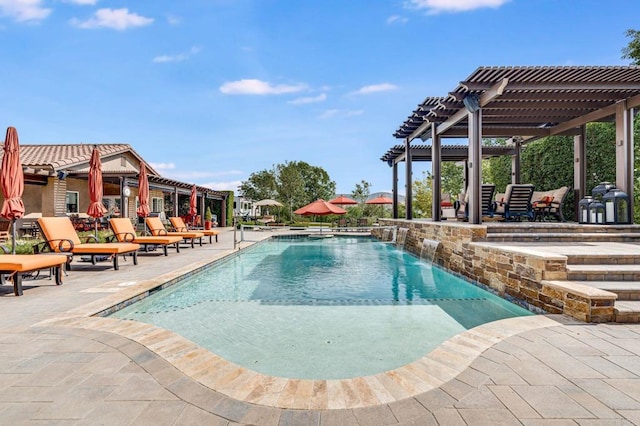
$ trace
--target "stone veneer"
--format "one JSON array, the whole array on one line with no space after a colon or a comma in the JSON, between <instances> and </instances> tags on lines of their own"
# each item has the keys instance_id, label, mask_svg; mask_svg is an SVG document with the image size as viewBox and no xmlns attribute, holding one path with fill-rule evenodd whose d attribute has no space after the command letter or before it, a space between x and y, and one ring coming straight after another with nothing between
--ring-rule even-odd
<instances>
[{"instance_id":1,"label":"stone veneer","mask_svg":"<svg viewBox=\"0 0 640 426\"><path fill-rule=\"evenodd\" d=\"M606 322L614 320L614 310L615 294L567 281L567 257L555 254L546 255L527 253L517 250L486 244L487 226L450 221L434 222L423 220L379 219L380 226L395 226L409 229L404 248L413 254L420 255L423 239L437 240L440 244L434 258L434 262L452 272L460 275L487 287L503 297L525 306L533 311L558 314L562 313L586 322ZM371 233L379 239L382 235L382 229L374 228Z\"/></svg>"}]
</instances>

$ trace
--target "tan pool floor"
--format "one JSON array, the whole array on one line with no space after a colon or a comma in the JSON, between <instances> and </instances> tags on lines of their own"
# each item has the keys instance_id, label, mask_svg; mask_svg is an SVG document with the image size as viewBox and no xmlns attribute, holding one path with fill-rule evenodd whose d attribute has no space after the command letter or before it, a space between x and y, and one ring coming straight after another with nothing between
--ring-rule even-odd
<instances>
[{"instance_id":1,"label":"tan pool floor","mask_svg":"<svg viewBox=\"0 0 640 426\"><path fill-rule=\"evenodd\" d=\"M60 288L47 279L25 281L24 297L14 297L10 285L1 286L2 305L0 339L0 414L3 424L29 423L188 424L448 424L536 424L545 420L575 424L640 424L640 325L586 325L561 316L539 316L511 319L489 324L462 333L411 364L390 372L348 380L292 380L265 376L234 365L172 333L148 325L87 316L157 284L231 252L233 245L233 232L221 233L219 243L164 255L141 255L138 267L122 261L120 271L77 262L77 267L93 271L71 271ZM268 232L245 233L254 239L270 236Z\"/></svg>"}]
</instances>

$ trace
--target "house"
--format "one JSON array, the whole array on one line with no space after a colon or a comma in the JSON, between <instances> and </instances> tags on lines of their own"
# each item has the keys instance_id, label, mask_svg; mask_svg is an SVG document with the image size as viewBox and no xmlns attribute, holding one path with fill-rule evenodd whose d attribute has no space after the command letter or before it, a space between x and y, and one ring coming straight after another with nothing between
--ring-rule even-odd
<instances>
[{"instance_id":1,"label":"house","mask_svg":"<svg viewBox=\"0 0 640 426\"><path fill-rule=\"evenodd\" d=\"M139 170L141 161L146 164L150 191L150 209L153 215L178 216L188 213L192 184L181 182L163 177L155 170L128 144L63 144L61 145L20 145L20 156L23 167L25 186L22 199L25 205L25 216L31 217L44 216L77 215L81 217L86 213L90 202L88 187L89 163L94 145L99 149L102 165L103 187L103 202L108 211L107 216L136 218ZM198 214L202 216L207 206L220 218L220 226L226 226L226 213L227 193L205 187L197 186L198 202ZM4 153L0 152L0 159Z\"/></svg>"}]
</instances>

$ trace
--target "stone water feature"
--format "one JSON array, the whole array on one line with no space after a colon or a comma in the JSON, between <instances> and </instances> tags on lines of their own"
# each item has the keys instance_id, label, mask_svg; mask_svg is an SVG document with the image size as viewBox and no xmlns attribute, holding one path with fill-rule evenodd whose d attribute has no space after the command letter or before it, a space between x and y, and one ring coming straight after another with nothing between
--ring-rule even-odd
<instances>
[{"instance_id":1,"label":"stone water feature","mask_svg":"<svg viewBox=\"0 0 640 426\"><path fill-rule=\"evenodd\" d=\"M435 240L427 239L429 238L423 238L420 254L420 259L428 262L433 263L435 256L439 246L440 246L440 242Z\"/></svg>"}]
</instances>

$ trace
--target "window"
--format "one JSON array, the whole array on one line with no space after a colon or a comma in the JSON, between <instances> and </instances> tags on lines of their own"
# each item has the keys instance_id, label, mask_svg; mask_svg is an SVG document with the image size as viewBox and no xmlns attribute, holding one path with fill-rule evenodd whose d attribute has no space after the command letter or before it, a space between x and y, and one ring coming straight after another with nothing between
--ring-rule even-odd
<instances>
[{"instance_id":1,"label":"window","mask_svg":"<svg viewBox=\"0 0 640 426\"><path fill-rule=\"evenodd\" d=\"M159 213L164 211L164 205L163 207L164 202L163 198L157 197L152 197L151 200L151 211L155 213Z\"/></svg>"},{"instance_id":2,"label":"window","mask_svg":"<svg viewBox=\"0 0 640 426\"><path fill-rule=\"evenodd\" d=\"M66 199L65 203L66 207L66 213L79 213L79 192L71 191L67 191L66 194Z\"/></svg>"}]
</instances>

